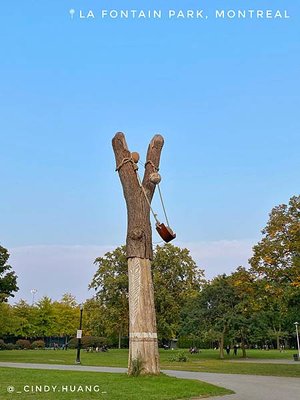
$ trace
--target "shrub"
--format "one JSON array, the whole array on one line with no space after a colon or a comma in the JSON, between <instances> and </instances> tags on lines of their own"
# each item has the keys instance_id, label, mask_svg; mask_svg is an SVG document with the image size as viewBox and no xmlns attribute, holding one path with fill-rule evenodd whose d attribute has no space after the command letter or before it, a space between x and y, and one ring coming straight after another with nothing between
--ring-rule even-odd
<instances>
[{"instance_id":1,"label":"shrub","mask_svg":"<svg viewBox=\"0 0 300 400\"><path fill-rule=\"evenodd\" d=\"M174 362L187 362L188 360L188 356L184 353L186 352L181 351L180 352L173 354L172 357L170 357L169 361Z\"/></svg>"},{"instance_id":2,"label":"shrub","mask_svg":"<svg viewBox=\"0 0 300 400\"><path fill-rule=\"evenodd\" d=\"M18 349L30 349L31 345L29 340L25 339L19 339L18 341L17 339L16 345Z\"/></svg>"},{"instance_id":3,"label":"shrub","mask_svg":"<svg viewBox=\"0 0 300 400\"><path fill-rule=\"evenodd\" d=\"M16 349L16 345L15 345L12 343L7 343L6 346L6 350L12 350Z\"/></svg>"},{"instance_id":4,"label":"shrub","mask_svg":"<svg viewBox=\"0 0 300 400\"><path fill-rule=\"evenodd\" d=\"M7 349L7 345L4 343L3 339L0 339L0 350L4 350Z\"/></svg>"},{"instance_id":5,"label":"shrub","mask_svg":"<svg viewBox=\"0 0 300 400\"><path fill-rule=\"evenodd\" d=\"M108 341L107 339L103 337L93 336L83 336L81 340L81 347L85 349L86 348L92 347L96 348L97 347L101 347L105 345L108 345ZM77 348L78 340L77 338L72 338L68 343L68 347L71 349Z\"/></svg>"},{"instance_id":6,"label":"shrub","mask_svg":"<svg viewBox=\"0 0 300 400\"><path fill-rule=\"evenodd\" d=\"M34 341L31 345L31 348L34 349L44 349L45 347L45 342L42 340L38 340Z\"/></svg>"}]
</instances>

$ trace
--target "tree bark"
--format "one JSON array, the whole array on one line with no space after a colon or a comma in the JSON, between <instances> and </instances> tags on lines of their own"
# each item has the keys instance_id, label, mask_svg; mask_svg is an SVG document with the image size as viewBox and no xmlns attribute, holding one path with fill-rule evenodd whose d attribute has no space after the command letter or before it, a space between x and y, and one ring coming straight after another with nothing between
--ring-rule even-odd
<instances>
[{"instance_id":1,"label":"tree bark","mask_svg":"<svg viewBox=\"0 0 300 400\"><path fill-rule=\"evenodd\" d=\"M118 349L121 349L121 330L119 330L118 339Z\"/></svg>"},{"instance_id":2,"label":"tree bark","mask_svg":"<svg viewBox=\"0 0 300 400\"><path fill-rule=\"evenodd\" d=\"M276 334L276 344L277 350L280 350L280 345L281 331L277 331Z\"/></svg>"},{"instance_id":3,"label":"tree bark","mask_svg":"<svg viewBox=\"0 0 300 400\"><path fill-rule=\"evenodd\" d=\"M242 337L241 340L242 358L246 358L247 357L246 350L246 346L244 337Z\"/></svg>"},{"instance_id":4,"label":"tree bark","mask_svg":"<svg viewBox=\"0 0 300 400\"><path fill-rule=\"evenodd\" d=\"M225 330L221 333L220 337L219 346L220 347L219 352L220 352L219 355L220 359L224 359L224 342Z\"/></svg>"},{"instance_id":5,"label":"tree bark","mask_svg":"<svg viewBox=\"0 0 300 400\"><path fill-rule=\"evenodd\" d=\"M154 293L151 272L151 265L150 260L139 258L129 258L128 263L129 289L129 337L130 343L128 365L128 373L132 375L133 369L133 364L134 360L140 360L142 364L142 374L159 374L159 358L157 336L156 322L154 302Z\"/></svg>"},{"instance_id":6,"label":"tree bark","mask_svg":"<svg viewBox=\"0 0 300 400\"><path fill-rule=\"evenodd\" d=\"M152 236L150 220L150 209L143 192L139 184L136 173L134 161L126 161L131 159L131 153L128 149L124 134L120 132L115 135L112 141L116 162L116 166L118 170L127 207L127 221L128 225L127 230L126 246L127 258L137 257L151 260L153 258L152 241ZM144 177L142 183L150 203L154 194L155 186L149 179L151 173L156 171L159 167L160 156L164 141L162 135L155 135L151 141L148 148Z\"/></svg>"},{"instance_id":7,"label":"tree bark","mask_svg":"<svg viewBox=\"0 0 300 400\"><path fill-rule=\"evenodd\" d=\"M116 162L116 168L119 174L127 207L127 227L126 250L128 261L129 293L129 348L128 373L133 374L134 360L139 360L142 365L142 374L160 374L159 361L153 286L151 272L151 261L153 257L151 224L150 223L150 208L145 196L146 195L150 204L156 187L150 180L150 174L157 171L159 167L160 156L164 141L162 136L155 135L149 145L147 155L144 175L142 183L145 192L141 188L137 175L137 166L132 159L123 133L119 132L115 136L112 141Z\"/></svg>"}]
</instances>

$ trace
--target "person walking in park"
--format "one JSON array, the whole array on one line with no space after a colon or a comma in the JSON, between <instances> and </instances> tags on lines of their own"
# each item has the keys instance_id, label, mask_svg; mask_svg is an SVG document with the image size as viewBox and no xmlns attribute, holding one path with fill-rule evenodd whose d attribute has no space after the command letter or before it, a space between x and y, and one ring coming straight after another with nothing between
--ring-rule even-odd
<instances>
[{"instance_id":1,"label":"person walking in park","mask_svg":"<svg viewBox=\"0 0 300 400\"><path fill-rule=\"evenodd\" d=\"M238 347L235 343L234 348L234 355L237 356L237 353Z\"/></svg>"}]
</instances>

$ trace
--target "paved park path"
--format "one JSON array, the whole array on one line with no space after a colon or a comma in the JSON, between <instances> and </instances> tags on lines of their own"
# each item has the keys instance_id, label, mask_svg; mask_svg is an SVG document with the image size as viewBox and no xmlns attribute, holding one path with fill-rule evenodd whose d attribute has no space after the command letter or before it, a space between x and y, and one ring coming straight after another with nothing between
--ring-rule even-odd
<instances>
[{"instance_id":1,"label":"paved park path","mask_svg":"<svg viewBox=\"0 0 300 400\"><path fill-rule=\"evenodd\" d=\"M300 400L300 378L294 378L250 375L234 374L225 374L197 372L166 370L161 371L170 376L188 379L194 379L203 381L233 390L235 394L218 397L215 399L222 400ZM35 369L66 370L79 371L124 373L128 370L124 368L101 367L93 366L44 364L24 363L0 362L0 367L26 368Z\"/></svg>"},{"instance_id":2,"label":"paved park path","mask_svg":"<svg viewBox=\"0 0 300 400\"><path fill-rule=\"evenodd\" d=\"M233 390L236 394L218 397L218 399L245 400L300 400L300 378L294 378L281 377L233 374L204 373L181 371L174 371L168 370L164 372L170 376L174 376L180 378L195 379L204 381L215 385L224 387Z\"/></svg>"}]
</instances>

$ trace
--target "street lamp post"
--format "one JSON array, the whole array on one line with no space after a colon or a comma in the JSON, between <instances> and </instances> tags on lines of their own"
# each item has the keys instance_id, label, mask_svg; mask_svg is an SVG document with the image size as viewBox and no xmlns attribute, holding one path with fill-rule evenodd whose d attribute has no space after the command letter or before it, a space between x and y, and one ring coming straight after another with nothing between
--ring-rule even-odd
<instances>
[{"instance_id":1,"label":"street lamp post","mask_svg":"<svg viewBox=\"0 0 300 400\"><path fill-rule=\"evenodd\" d=\"M78 341L77 345L77 349L76 364L80 364L81 363L80 358L81 343L82 331L82 324L83 308L83 304L80 304L80 317L79 330L77 332L77 337Z\"/></svg>"},{"instance_id":2,"label":"street lamp post","mask_svg":"<svg viewBox=\"0 0 300 400\"><path fill-rule=\"evenodd\" d=\"M300 358L300 352L299 337L298 327L299 323L297 322L294 323L294 324L296 328L296 336L297 340L298 354L299 360Z\"/></svg>"},{"instance_id":3,"label":"street lamp post","mask_svg":"<svg viewBox=\"0 0 300 400\"><path fill-rule=\"evenodd\" d=\"M34 305L35 301L35 294L37 293L37 289L31 289L30 291L32 295L32 307Z\"/></svg>"}]
</instances>

